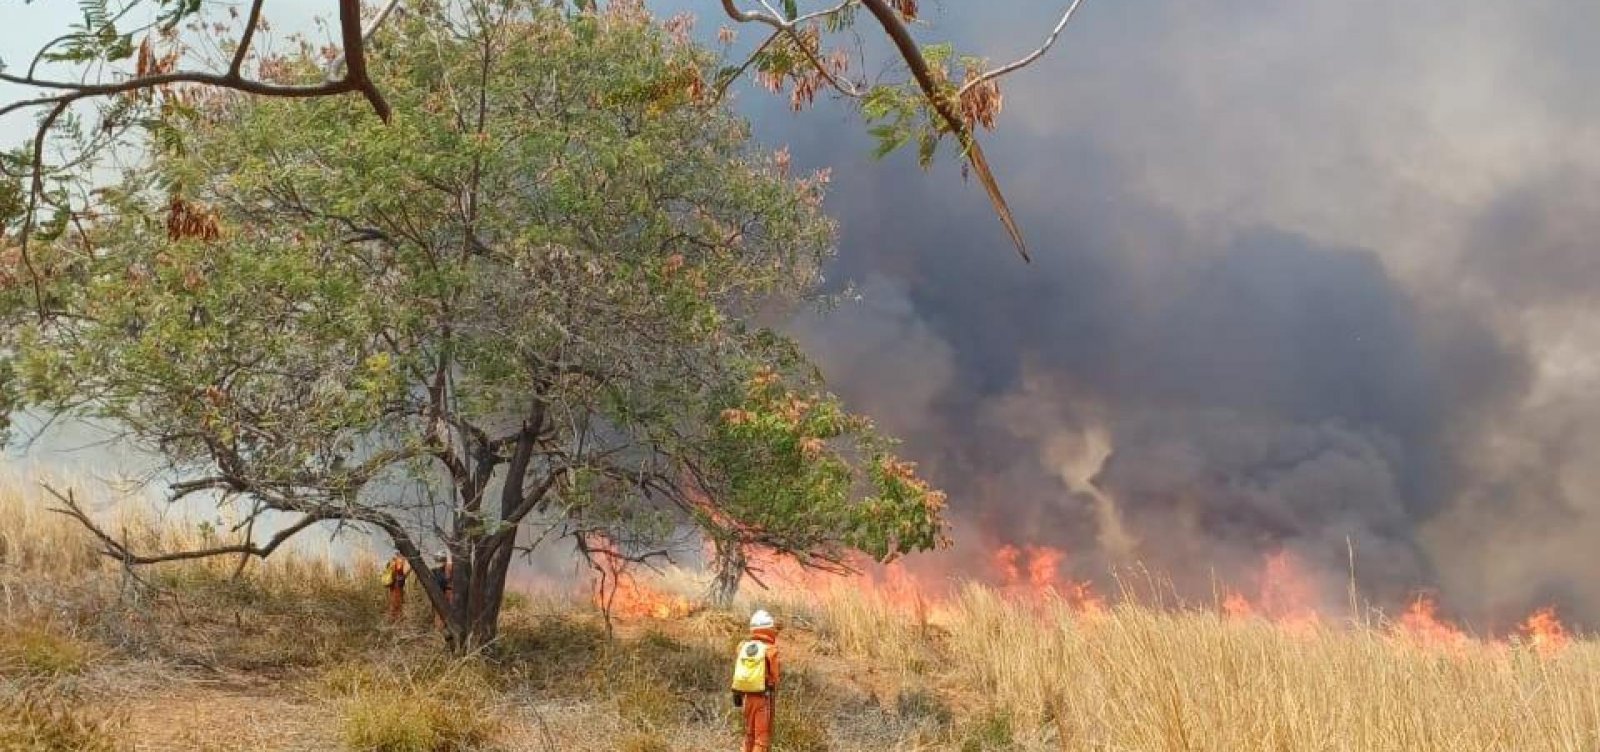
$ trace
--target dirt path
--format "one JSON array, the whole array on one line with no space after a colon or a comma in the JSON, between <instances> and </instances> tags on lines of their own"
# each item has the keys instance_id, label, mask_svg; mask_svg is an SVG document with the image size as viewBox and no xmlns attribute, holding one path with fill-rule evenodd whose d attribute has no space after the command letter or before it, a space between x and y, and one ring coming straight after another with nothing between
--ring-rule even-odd
<instances>
[{"instance_id":1,"label":"dirt path","mask_svg":"<svg viewBox=\"0 0 1600 752\"><path fill-rule=\"evenodd\" d=\"M135 740L135 752L221 752L225 750L255 750L281 752L323 752L338 748L336 716L329 709L298 700L296 693L283 691L270 682L189 679L108 702L110 710L126 719L128 736Z\"/></svg>"}]
</instances>

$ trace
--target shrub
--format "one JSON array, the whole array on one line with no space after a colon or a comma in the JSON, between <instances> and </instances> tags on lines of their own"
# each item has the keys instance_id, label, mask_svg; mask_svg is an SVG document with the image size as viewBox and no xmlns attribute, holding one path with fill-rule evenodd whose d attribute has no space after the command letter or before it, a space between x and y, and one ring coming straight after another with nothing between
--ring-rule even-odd
<instances>
[{"instance_id":1,"label":"shrub","mask_svg":"<svg viewBox=\"0 0 1600 752\"><path fill-rule=\"evenodd\" d=\"M830 714L824 700L827 696L827 689L813 681L807 673L785 672L783 684L775 695L774 752L830 752L829 741Z\"/></svg>"}]
</instances>

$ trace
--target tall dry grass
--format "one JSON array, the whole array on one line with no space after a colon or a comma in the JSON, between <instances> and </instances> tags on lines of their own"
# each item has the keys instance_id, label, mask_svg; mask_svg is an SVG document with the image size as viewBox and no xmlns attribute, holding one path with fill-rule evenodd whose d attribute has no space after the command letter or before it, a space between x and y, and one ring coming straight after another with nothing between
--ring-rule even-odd
<instances>
[{"instance_id":1,"label":"tall dry grass","mask_svg":"<svg viewBox=\"0 0 1600 752\"><path fill-rule=\"evenodd\" d=\"M76 485L69 481L0 473L0 573L39 575L65 581L86 573L116 568L116 563L102 555L93 536L74 519L51 510L61 506L42 489L43 482L62 489ZM202 520L181 514L171 514L134 494L81 499L104 531L126 542L138 553L158 553L202 549L240 542L242 533L235 521L226 518ZM274 590L343 589L353 582L375 582L382 563L367 549L337 550L335 544L306 533L266 560L247 558L244 569L251 585ZM231 577L239 570L240 557L226 556L155 565L147 570L179 583Z\"/></svg>"},{"instance_id":2,"label":"tall dry grass","mask_svg":"<svg viewBox=\"0 0 1600 752\"><path fill-rule=\"evenodd\" d=\"M939 658L926 678L943 688L968 726L949 742L980 750L987 745L973 741L1003 718L1011 745L1045 749L1411 752L1454 752L1458 750L1589 751L1600 745L1600 646L1583 640L1545 657L1528 648L1478 643L1457 648L1417 645L1374 629L1289 630L1258 620L1234 622L1206 613L1161 611L1124 604L1097 616L1076 613L1062 605L1023 606L983 587L968 586L951 605L944 631L931 637L910 633L865 592L836 589L821 607L845 632L875 637L864 657L933 651Z\"/></svg>"},{"instance_id":3,"label":"tall dry grass","mask_svg":"<svg viewBox=\"0 0 1600 752\"><path fill-rule=\"evenodd\" d=\"M0 474L0 572L27 573L51 573L69 577L97 568L102 562L92 546L92 541L78 525L63 515L50 512L36 483L28 483L18 476Z\"/></svg>"},{"instance_id":4,"label":"tall dry grass","mask_svg":"<svg viewBox=\"0 0 1600 752\"><path fill-rule=\"evenodd\" d=\"M497 670L504 686L472 693L505 705L544 708L552 725L529 740L552 735L562 749L720 749L733 736L724 685L729 647L744 631L742 616L757 606L773 610L788 627L790 684L780 750L1225 750L1229 752L1453 752L1457 750L1584 751L1600 748L1600 644L1582 639L1546 656L1524 647L1476 643L1457 648L1427 647L1396 639L1380 627L1289 630L1263 622L1123 604L1096 615L1079 614L1063 603L1020 603L984 587L968 586L937 608L937 620L875 590L842 583L839 587L745 592L734 614L700 613L612 642L593 619L553 600L511 610ZM146 624L166 624L154 655L191 656L234 668L351 665L361 677L386 650L374 560L341 563L314 547L250 564L236 581L234 559L164 565L145 575L183 596L182 614L145 613ZM114 610L102 602L96 619L52 621L63 600L33 597L53 610L12 610L12 589L85 589L90 582L120 577L115 564L95 556L90 538L69 519L43 511L44 501L0 481L0 584L7 585L7 610L0 617L0 664L41 677L72 673L78 640L95 640L125 656L146 649L110 639ZM396 696L433 695L436 687L363 683L326 700L339 714L345 746L358 749L388 739L455 739L439 725L400 724L378 711ZM130 516L107 523L152 550L212 544L227 533L172 519ZM703 592L692 574L673 571L653 585L689 597ZM56 718L12 706L12 720ZM510 739L535 732L512 723Z\"/></svg>"}]
</instances>

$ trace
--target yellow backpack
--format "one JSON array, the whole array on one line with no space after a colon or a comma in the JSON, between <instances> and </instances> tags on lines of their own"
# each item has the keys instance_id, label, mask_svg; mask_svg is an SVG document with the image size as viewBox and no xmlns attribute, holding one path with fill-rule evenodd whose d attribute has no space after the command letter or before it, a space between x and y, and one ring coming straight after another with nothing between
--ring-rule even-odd
<instances>
[{"instance_id":1,"label":"yellow backpack","mask_svg":"<svg viewBox=\"0 0 1600 752\"><path fill-rule=\"evenodd\" d=\"M732 691L744 693L763 693L767 691L767 644L759 640L748 640L739 645L734 667L732 683Z\"/></svg>"}]
</instances>

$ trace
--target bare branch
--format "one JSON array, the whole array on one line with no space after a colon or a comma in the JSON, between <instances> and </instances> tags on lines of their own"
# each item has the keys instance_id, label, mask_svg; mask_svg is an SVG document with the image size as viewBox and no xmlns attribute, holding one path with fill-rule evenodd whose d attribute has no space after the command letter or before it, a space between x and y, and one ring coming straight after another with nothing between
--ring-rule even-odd
<instances>
[{"instance_id":1,"label":"bare branch","mask_svg":"<svg viewBox=\"0 0 1600 752\"><path fill-rule=\"evenodd\" d=\"M101 553L128 566L148 565L164 562L200 559L234 554L266 558L285 542L314 524L338 516L336 512L329 510L307 512L301 520L277 533L263 546L257 546L248 540L239 544L203 549L148 555L135 554L125 541L117 540L96 525L78 504L71 490L64 494L45 483L44 489L62 503L64 507L50 510L74 518L105 546Z\"/></svg>"},{"instance_id":2,"label":"bare branch","mask_svg":"<svg viewBox=\"0 0 1600 752\"><path fill-rule=\"evenodd\" d=\"M181 71L170 73L134 78L112 83L89 84L29 78L0 73L0 81L19 85L66 91L71 93L56 97L22 101L0 110L1 116L21 106L36 105L95 96L106 96L173 84L188 83L231 89L245 93L288 98L305 98L344 93L356 90L362 85L350 78L313 85L283 85L243 78L238 76L192 71ZM387 109L378 112L387 121Z\"/></svg>"},{"instance_id":3,"label":"bare branch","mask_svg":"<svg viewBox=\"0 0 1600 752\"><path fill-rule=\"evenodd\" d=\"M1007 75L1031 64L1043 56L1056 42L1077 9L1084 0L1072 0L1059 21L1040 47L1022 58L984 73L965 83L959 93L963 95L969 90L987 81Z\"/></svg>"},{"instance_id":4,"label":"bare branch","mask_svg":"<svg viewBox=\"0 0 1600 752\"><path fill-rule=\"evenodd\" d=\"M372 36L398 6L401 0L389 0L385 5L367 26L363 29L361 38L363 43L370 40ZM330 77L345 63L346 55L342 52L329 63L326 69Z\"/></svg>"},{"instance_id":5,"label":"bare branch","mask_svg":"<svg viewBox=\"0 0 1600 752\"><path fill-rule=\"evenodd\" d=\"M228 70L228 75L238 77L250 49L253 37L260 21L261 13L265 0L253 0L245 26L237 43L237 48Z\"/></svg>"},{"instance_id":6,"label":"bare branch","mask_svg":"<svg viewBox=\"0 0 1600 752\"><path fill-rule=\"evenodd\" d=\"M70 105L74 98L61 99L41 122L36 132L32 160L32 177L29 194L28 205L18 243L20 256L28 272L34 295L36 308L41 319L47 317L41 279L32 261L29 251L30 240L35 226L39 200L43 194L44 169L43 165L45 142L49 130Z\"/></svg>"},{"instance_id":7,"label":"bare branch","mask_svg":"<svg viewBox=\"0 0 1600 752\"><path fill-rule=\"evenodd\" d=\"M776 16L758 12L746 12L737 7L735 0L722 0L722 5L726 14L732 19L741 23L757 22L781 29L785 22Z\"/></svg>"}]
</instances>

